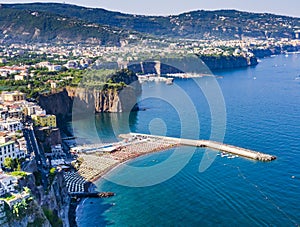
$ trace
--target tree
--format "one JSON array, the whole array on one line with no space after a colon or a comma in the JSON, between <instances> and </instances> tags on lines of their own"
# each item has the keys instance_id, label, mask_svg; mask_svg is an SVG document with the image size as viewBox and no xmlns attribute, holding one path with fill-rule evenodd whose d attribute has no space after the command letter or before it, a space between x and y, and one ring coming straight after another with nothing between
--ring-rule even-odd
<instances>
[{"instance_id":1,"label":"tree","mask_svg":"<svg viewBox=\"0 0 300 227\"><path fill-rule=\"evenodd\" d=\"M4 167L12 170L13 168L14 170L14 165L15 163L13 159L9 157L5 158L5 159L3 163Z\"/></svg>"},{"instance_id":2,"label":"tree","mask_svg":"<svg viewBox=\"0 0 300 227\"><path fill-rule=\"evenodd\" d=\"M17 159L19 158L13 159L9 157L8 157L6 158L5 159L3 163L4 167L11 170L15 170L20 171L21 169L21 165L24 160L25 159Z\"/></svg>"}]
</instances>

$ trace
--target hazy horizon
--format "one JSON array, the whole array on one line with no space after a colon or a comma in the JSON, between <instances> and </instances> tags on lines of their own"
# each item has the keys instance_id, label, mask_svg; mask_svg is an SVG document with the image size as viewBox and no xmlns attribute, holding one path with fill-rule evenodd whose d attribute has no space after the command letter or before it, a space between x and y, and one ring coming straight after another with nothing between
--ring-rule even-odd
<instances>
[{"instance_id":1,"label":"hazy horizon","mask_svg":"<svg viewBox=\"0 0 300 227\"><path fill-rule=\"evenodd\" d=\"M187 3L182 4L182 2L178 0L173 1L169 0L162 1L156 0L149 2L147 1L143 2L136 0L131 0L132 4L129 4L123 0L104 0L100 1L88 0L70 0L66 1L58 0L47 1L17 0L1 0L0 4L29 3L39 2L42 3L62 3L69 4L91 8L101 8L112 11L116 11L124 13L142 15L153 15L158 16L177 15L186 12L201 10L234 10L258 13L270 13L280 15L296 17L300 17L300 13L294 5L298 4L296 0L288 0L289 4L282 4L282 1L274 0L270 0L262 1L254 0L250 2L245 2L234 0L228 1L216 0L211 2L192 0ZM172 4L172 8L168 7Z\"/></svg>"}]
</instances>

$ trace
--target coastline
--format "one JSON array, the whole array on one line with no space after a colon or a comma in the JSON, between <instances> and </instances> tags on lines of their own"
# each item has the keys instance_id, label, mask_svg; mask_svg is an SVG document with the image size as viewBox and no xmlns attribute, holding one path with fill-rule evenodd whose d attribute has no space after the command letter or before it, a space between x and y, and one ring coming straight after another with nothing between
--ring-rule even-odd
<instances>
[{"instance_id":1,"label":"coastline","mask_svg":"<svg viewBox=\"0 0 300 227\"><path fill-rule=\"evenodd\" d=\"M101 179L104 176L108 174L115 169L126 163L142 156L145 156L154 153L163 152L176 147L181 146L179 145L174 145L172 146L167 147L164 149L158 149L141 153L140 154L129 157L126 159L122 160L122 161L110 166L106 169L90 180L88 181L92 184L89 187L89 192L94 192L95 186L94 188L94 183Z\"/></svg>"},{"instance_id":2,"label":"coastline","mask_svg":"<svg viewBox=\"0 0 300 227\"><path fill-rule=\"evenodd\" d=\"M80 207L80 204L82 200L80 199L71 198L69 207L69 211L68 215L69 221L70 226L75 227L79 226L77 224L76 218L77 216L77 209L81 208Z\"/></svg>"},{"instance_id":3,"label":"coastline","mask_svg":"<svg viewBox=\"0 0 300 227\"><path fill-rule=\"evenodd\" d=\"M158 149L142 153L138 154L140 155L133 156L120 162L113 165L112 165L105 170L97 176L96 176L91 180L89 182L90 184L88 188L88 192L99 192L95 183L100 180L104 178L103 177L122 165L135 159L144 156L155 153L163 152L168 150L180 146L178 145L173 145L165 149L161 150ZM78 227L77 222L76 220L77 216L77 211L83 207L85 199L79 199L75 200L74 197L72 200L74 200L70 202L69 218L70 226Z\"/></svg>"}]
</instances>

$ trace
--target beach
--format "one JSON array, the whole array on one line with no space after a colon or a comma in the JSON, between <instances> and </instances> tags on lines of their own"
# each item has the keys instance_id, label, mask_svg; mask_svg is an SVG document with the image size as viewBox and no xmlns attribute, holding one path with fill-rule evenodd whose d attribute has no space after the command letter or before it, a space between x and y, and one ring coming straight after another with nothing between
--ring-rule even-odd
<instances>
[{"instance_id":1,"label":"beach","mask_svg":"<svg viewBox=\"0 0 300 227\"><path fill-rule=\"evenodd\" d=\"M121 164L125 162L136 158L140 156L173 148L180 145L173 141L166 140L158 138L150 139L138 138L134 141L126 142L116 150L112 152L97 152L86 154L79 154L78 158L82 160L82 163L79 168L78 172L85 180L89 182L93 182L97 180L114 168Z\"/></svg>"}]
</instances>

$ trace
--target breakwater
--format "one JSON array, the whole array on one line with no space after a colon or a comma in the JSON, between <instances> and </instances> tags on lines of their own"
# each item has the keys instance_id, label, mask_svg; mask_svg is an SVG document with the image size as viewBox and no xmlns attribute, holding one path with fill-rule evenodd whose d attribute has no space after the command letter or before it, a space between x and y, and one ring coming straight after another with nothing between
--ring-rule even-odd
<instances>
[{"instance_id":1,"label":"breakwater","mask_svg":"<svg viewBox=\"0 0 300 227\"><path fill-rule=\"evenodd\" d=\"M101 193L94 192L96 193L90 192L72 192L74 193L70 193L70 196L78 198L106 198L111 197L115 195L115 193L111 192L99 192Z\"/></svg>"},{"instance_id":2,"label":"breakwater","mask_svg":"<svg viewBox=\"0 0 300 227\"><path fill-rule=\"evenodd\" d=\"M272 161L276 159L276 156L271 155L239 147L225 144L219 142L207 140L198 140L186 139L169 137L144 134L134 133L131 133L127 134L119 135L121 136L119 137L130 140L139 138L146 139L162 139L166 141L171 141L178 144L186 146L204 147L232 154L260 161Z\"/></svg>"}]
</instances>

